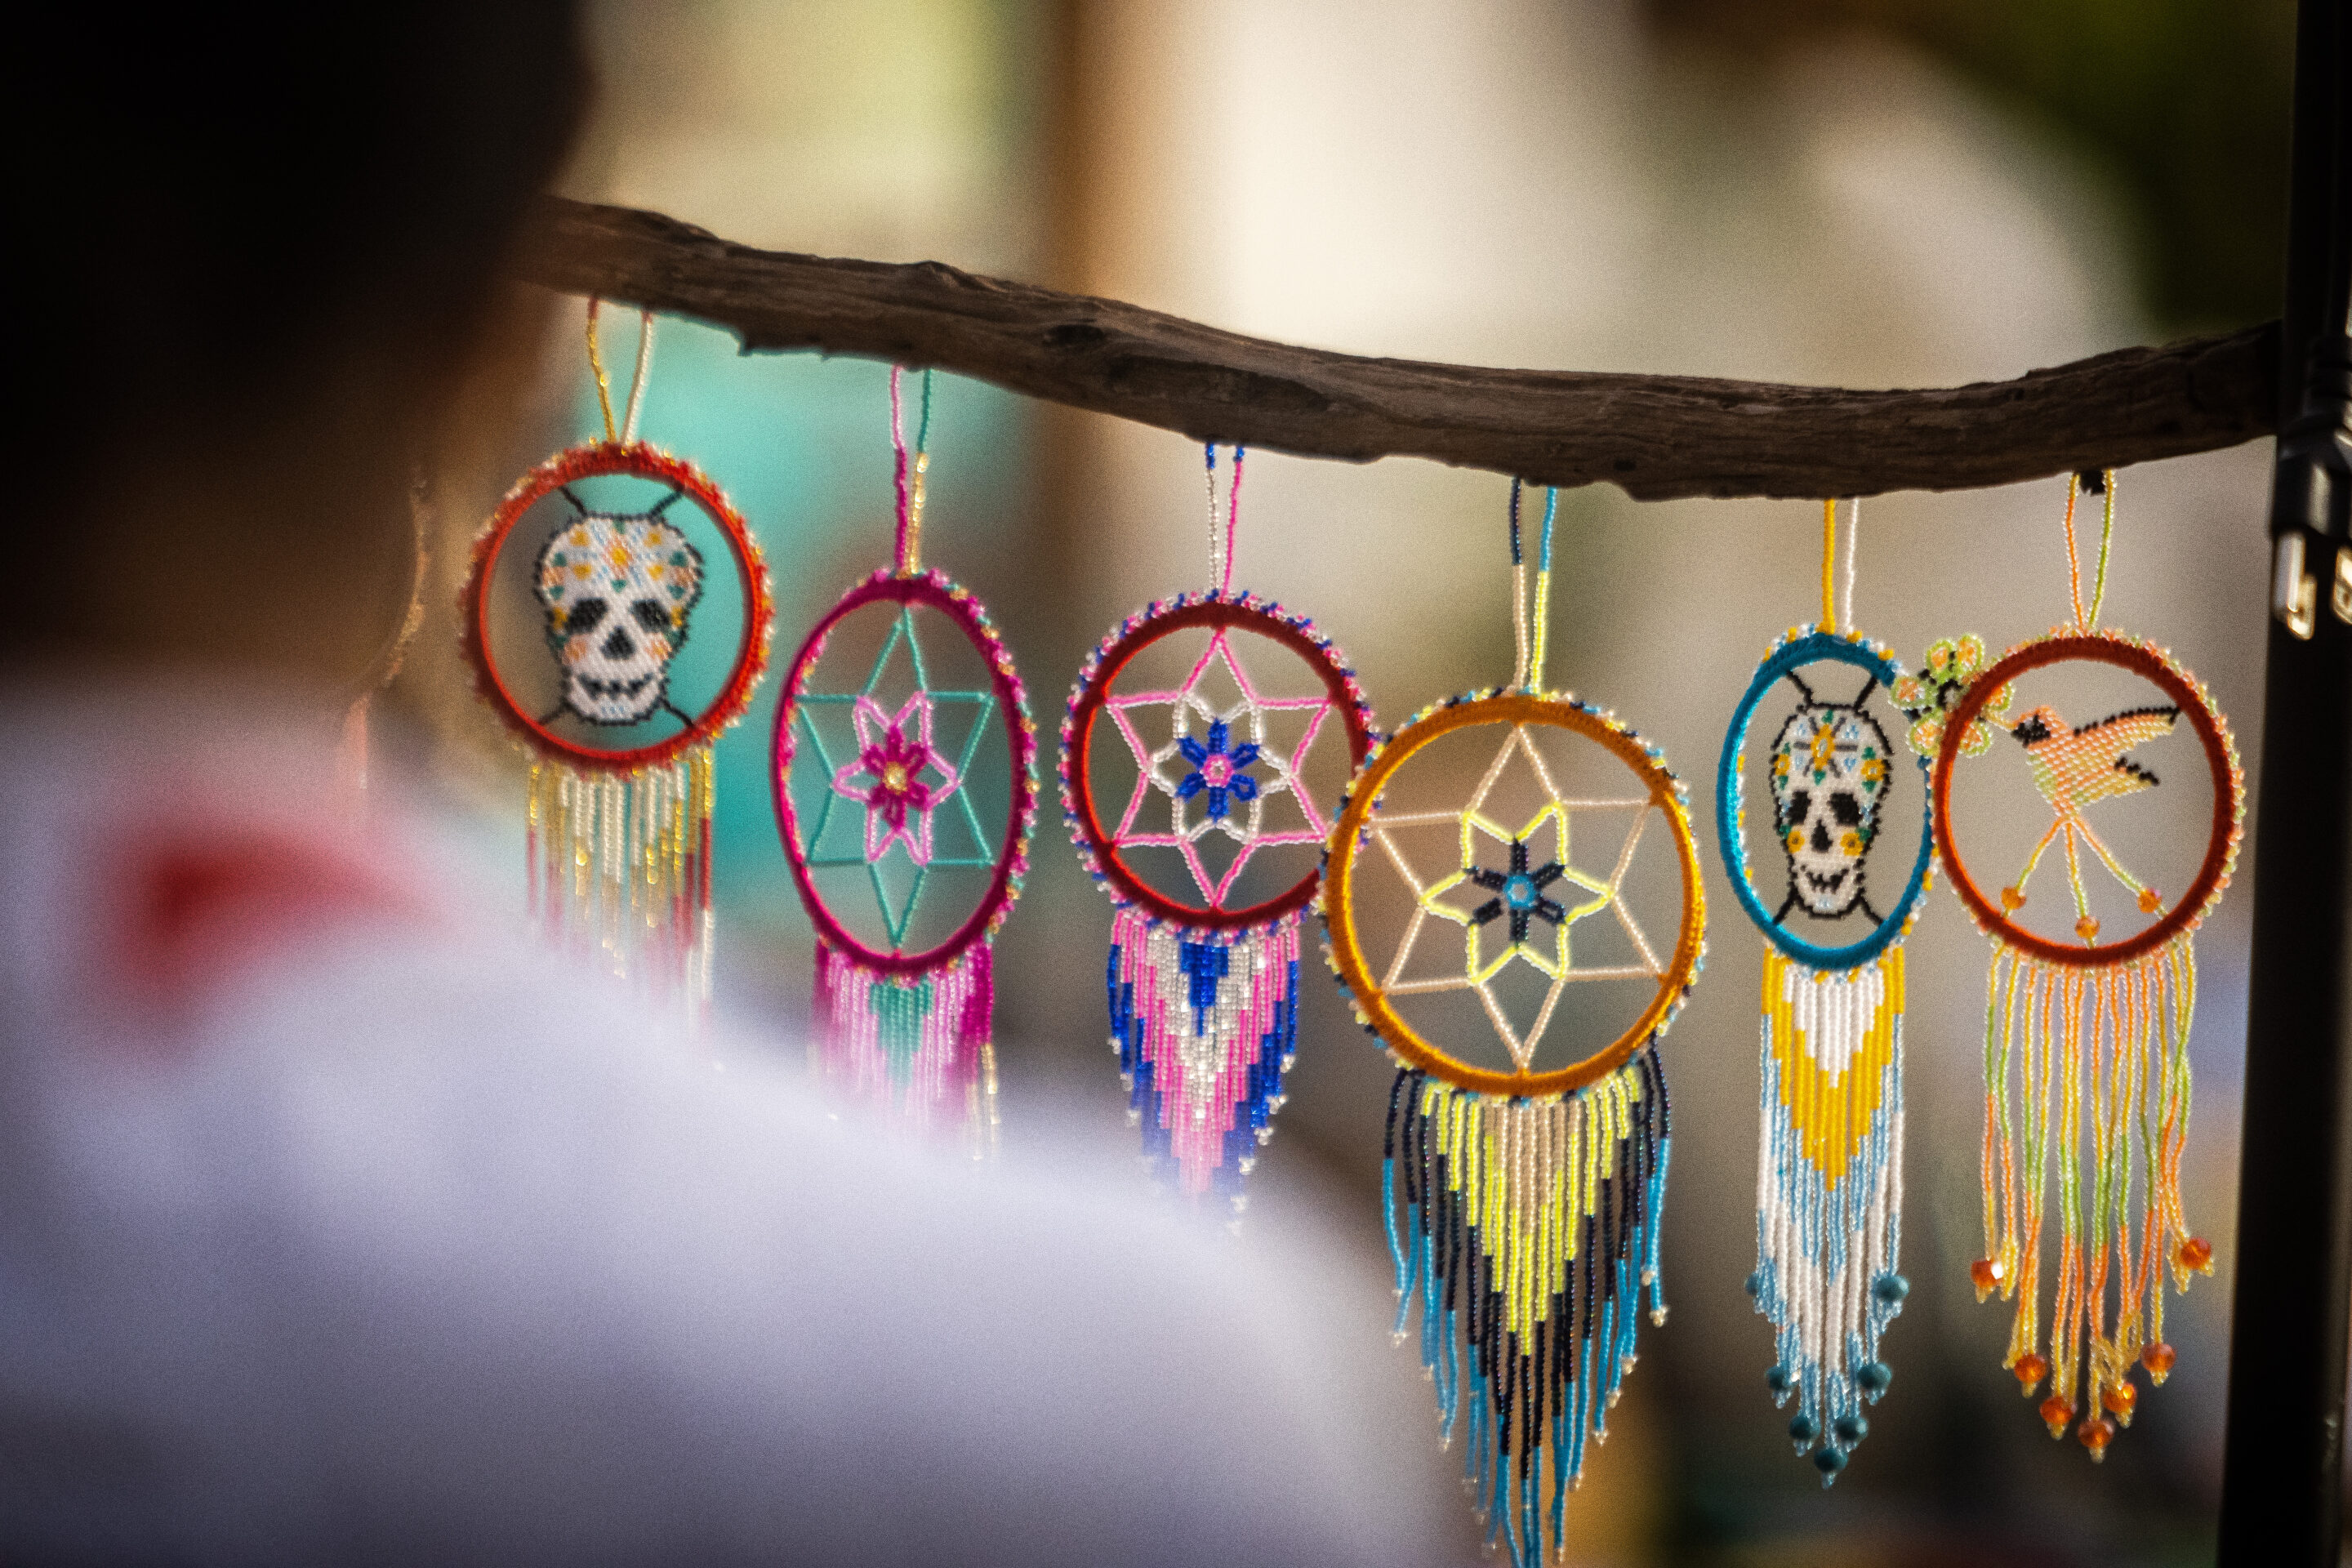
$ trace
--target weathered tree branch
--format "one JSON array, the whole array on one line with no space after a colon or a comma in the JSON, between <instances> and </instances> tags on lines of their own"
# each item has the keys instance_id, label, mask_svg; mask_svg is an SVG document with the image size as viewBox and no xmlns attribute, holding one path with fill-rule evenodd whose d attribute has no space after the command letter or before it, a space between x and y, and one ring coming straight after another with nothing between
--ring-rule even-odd
<instances>
[{"instance_id":1,"label":"weathered tree branch","mask_svg":"<svg viewBox=\"0 0 2352 1568\"><path fill-rule=\"evenodd\" d=\"M1476 368L1345 355L1248 338L1126 304L979 277L937 263L894 265L758 251L654 213L550 199L525 237L519 274L551 288L701 319L736 331L748 352L808 349L939 367L1034 396L1210 439L1352 461L1410 455L1566 486L1611 481L1638 499L1753 496L1793 498L1982 487L2223 447L2274 431L2277 323L2155 348L2126 349L2000 382L1939 389L1855 391L1694 377Z\"/></svg>"}]
</instances>

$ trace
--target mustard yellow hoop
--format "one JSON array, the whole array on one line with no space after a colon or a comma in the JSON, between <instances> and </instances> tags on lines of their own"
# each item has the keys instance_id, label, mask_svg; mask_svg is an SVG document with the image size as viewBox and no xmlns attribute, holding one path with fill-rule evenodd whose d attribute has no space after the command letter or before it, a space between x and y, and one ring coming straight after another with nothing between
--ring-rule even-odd
<instances>
[{"instance_id":1,"label":"mustard yellow hoop","mask_svg":"<svg viewBox=\"0 0 2352 1568\"><path fill-rule=\"evenodd\" d=\"M1353 998L1360 1018L1403 1060L1461 1089L1497 1096L1534 1097L1578 1091L1622 1065L1667 1026L1697 972L1704 947L1705 897L1697 849L1681 783L1665 765L1662 755L1613 717L1569 695L1508 691L1457 698L1417 716L1370 755L1349 789L1333 830L1322 889L1331 963ZM1660 977L1658 991L1631 1027L1612 1044L1580 1062L1548 1071L1496 1072L1463 1063L1420 1034L1391 1005L1361 951L1352 906L1358 850L1370 840L1373 812L1392 776L1413 756L1446 733L1491 724L1538 725L1565 730L1604 747L1637 776L1671 826L1683 884L1682 911L1675 952Z\"/></svg>"}]
</instances>

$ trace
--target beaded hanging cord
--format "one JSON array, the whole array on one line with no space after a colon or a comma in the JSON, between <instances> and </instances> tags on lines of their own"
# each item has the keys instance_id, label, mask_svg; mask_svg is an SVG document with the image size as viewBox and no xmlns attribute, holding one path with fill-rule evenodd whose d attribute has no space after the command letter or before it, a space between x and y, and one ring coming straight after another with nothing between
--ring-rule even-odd
<instances>
[{"instance_id":1,"label":"beaded hanging cord","mask_svg":"<svg viewBox=\"0 0 2352 1568\"><path fill-rule=\"evenodd\" d=\"M710 900L711 817L715 796L711 744L747 708L765 664L772 614L764 562L742 516L698 468L635 438L653 352L654 317L644 312L633 382L621 418L615 418L598 331L600 301L589 300L584 331L604 436L555 455L516 483L477 537L461 613L467 652L479 691L531 755L526 814L526 879L531 913L560 941L681 1002L691 1018L708 1006L715 923ZM689 637L709 566L681 524L680 501L704 515L724 541L742 598L742 628L719 692L699 714L686 714L671 698L672 660ZM556 498L571 513L550 532L528 574L558 693L551 708L522 697L532 684L493 653L493 626L502 619L492 583L504 547L528 513ZM617 476L656 482L668 492L646 510L620 513L591 505L580 485ZM675 722L669 735L611 747L580 736L619 730L638 736Z\"/></svg>"},{"instance_id":2,"label":"beaded hanging cord","mask_svg":"<svg viewBox=\"0 0 2352 1568\"><path fill-rule=\"evenodd\" d=\"M1156 604L1118 626L1081 669L1063 731L1062 777L1066 814L1082 857L1114 901L1116 916L1105 971L1111 1037L1148 1158L1188 1196L1217 1192L1241 1206L1243 1180L1270 1131L1297 1044L1300 923L1318 885L1319 870L1302 852L1320 846L1328 830L1328 812L1307 777L1309 753L1336 716L1354 764L1370 750L1372 720L1361 690L1337 647L1305 617L1232 586L1244 451L1236 447L1221 510L1215 446L1204 447L1213 590ZM1136 658L1172 635L1200 629L1210 635L1179 687L1122 691L1116 683ZM1133 762L1137 779L1116 816L1097 801L1091 742L1102 723ZM1272 696L1249 650L1266 641L1297 658L1321 689L1304 696ZM1305 873L1277 894L1250 904L1241 890L1245 872L1267 850L1301 858ZM1173 855L1187 890L1162 892L1137 868ZM1213 868L1203 844L1231 852L1222 870Z\"/></svg>"},{"instance_id":3,"label":"beaded hanging cord","mask_svg":"<svg viewBox=\"0 0 2352 1568\"><path fill-rule=\"evenodd\" d=\"M2029 1399L2048 1386L2037 1412L2055 1438L2071 1429L2096 1460L2137 1410L2136 1369L2160 1386L2176 1361L2163 1336L2164 1275L2179 1289L2212 1266L2211 1246L2189 1231L2180 1182L2191 1089L2188 1042L2196 991L2193 931L2219 900L2234 865L2243 811L2242 778L2231 735L2204 687L2154 644L2099 629L2116 507L2113 472L2098 477L2106 505L2087 595L2075 532L2077 482L2070 479L2064 527L2074 624L2013 648L1988 668L1977 638L1937 644L1918 690L1913 743L1933 753L1937 842L1957 895L1992 942L1984 1042L1987 1106L1980 1153L1985 1255L1970 1266L1979 1301L1996 1291L2017 1303L2004 1361ZM2130 870L2085 818L2088 806L2159 786L2135 752L2173 734L2184 718L2201 746L2214 796L2206 850L2188 889L2173 903ZM1987 898L1962 856L1949 804L1958 761L1997 746L1996 729L2016 741L2053 818L2011 882ZM2015 679L2037 668L2080 660L2126 670L2158 687L2167 700L2074 726L2046 704L2013 719L2005 716ZM2051 940L2017 923L2032 875L2053 844L2062 842L2075 941ZM2085 862L2101 867L2152 924L2116 940L2092 911ZM2054 1163L2059 1242L2046 1330L2042 1319L2042 1237Z\"/></svg>"},{"instance_id":4,"label":"beaded hanging cord","mask_svg":"<svg viewBox=\"0 0 2352 1568\"><path fill-rule=\"evenodd\" d=\"M925 370L914 449L908 450L901 368L892 367L889 399L896 503L894 563L854 587L812 631L794 660L776 724L772 772L780 830L801 897L816 928L815 1053L825 1077L853 1096L880 1103L904 1123L928 1129L949 1106L959 1110L975 1157L995 1152L998 1138L992 942L1022 889L1034 811L1034 728L1012 657L975 597L919 563L933 383ZM814 679L831 637L855 611L885 607L891 618L869 672L855 690L818 690ZM967 690L935 685L916 611L947 618L986 669L985 685ZM915 942L917 921L943 872L951 889L982 879L971 910L936 942ZM974 799L982 745L1001 732L1010 775L1004 819L985 820ZM863 871L854 881L873 899L871 916L827 896L818 872ZM902 663L911 684L903 699L877 696ZM793 793L795 768L818 788Z\"/></svg>"},{"instance_id":5,"label":"beaded hanging cord","mask_svg":"<svg viewBox=\"0 0 2352 1568\"><path fill-rule=\"evenodd\" d=\"M1923 822L1909 877L1883 915L1872 903L1865 878L1897 777L1887 735L1864 705L1876 691L1898 692L1908 679L1885 649L1851 628L1857 502L1846 536L1842 591L1838 570L1837 505L1824 502L1820 624L1790 628L1769 649L1730 721L1717 771L1717 841L1737 897L1766 939L1761 1011L1757 1268L1747 1282L1759 1311L1775 1325L1776 1359L1765 1380L1778 1405L1795 1402L1788 1435L1830 1485L1869 1429L1863 1407L1885 1393L1893 1375L1880 1354L1880 1338L1909 1292L1899 1268L1902 1211L1904 944L1926 889L1933 858L1925 760L1917 767ZM1761 700L1786 681L1799 698L1772 744L1769 781L1773 831L1785 860L1787 892L1773 907L1758 890L1744 840L1746 739ZM1793 911L1818 921L1864 921L1858 938L1825 947L1788 925ZM1829 692L1828 679L1863 679L1851 700Z\"/></svg>"},{"instance_id":6,"label":"beaded hanging cord","mask_svg":"<svg viewBox=\"0 0 2352 1568\"><path fill-rule=\"evenodd\" d=\"M1377 749L1357 773L1330 840L1324 893L1331 963L1364 1024L1399 1059L1383 1146L1383 1211L1399 1295L1399 1340L1417 1308L1422 1361L1434 1384L1444 1441L1467 1419L1465 1475L1488 1522L1489 1545L1507 1539L1513 1563L1528 1565L1564 1547L1566 1495L1580 1482L1587 1436L1599 1442L1635 1355L1638 1296L1647 1288L1653 1323L1664 1321L1656 1229L1670 1154L1670 1103L1654 1045L1697 974L1704 935L1704 896L1682 788L1657 752L1605 712L1543 687L1555 495L1549 493L1531 584L1520 537L1519 485L1510 506L1516 662L1512 686L1434 705ZM1504 745L1467 805L1454 812L1383 812L1381 795L1410 758L1443 736L1482 725L1507 725ZM1570 1067L1539 1071L1533 1061L1564 987L1574 981L1649 979L1657 988L1633 1025L1612 1044ZM1681 875L1683 903L1676 945L1664 963L1618 894L1651 813L1665 816ZM1475 1068L1423 1034L1397 1010L1398 997L1472 990L1515 1067L1509 1073ZM1568 800L1528 738L1535 729L1563 731L1602 746L1642 783L1633 800ZM1355 903L1371 847L1415 900L1406 934L1386 970L1376 970L1364 952ZM1629 809L1634 820L1610 870L1591 875L1567 864L1569 816ZM1485 804L1505 765L1524 755L1547 796L1535 822L1517 833L1490 818ZM1570 961L1569 929L1605 910L1621 924L1638 961L1614 968L1585 968ZM1525 960L1552 984L1537 1020L1523 1031L1512 1026L1488 984L1509 960ZM1428 879L1415 872L1398 829L1457 826L1465 865ZM1414 942L1435 921L1464 935L1465 972L1422 981L1407 977ZM1537 867L1528 844L1549 823L1559 857ZM1478 837L1509 847L1507 869L1480 865ZM1488 963L1480 943L1508 927L1508 941Z\"/></svg>"}]
</instances>

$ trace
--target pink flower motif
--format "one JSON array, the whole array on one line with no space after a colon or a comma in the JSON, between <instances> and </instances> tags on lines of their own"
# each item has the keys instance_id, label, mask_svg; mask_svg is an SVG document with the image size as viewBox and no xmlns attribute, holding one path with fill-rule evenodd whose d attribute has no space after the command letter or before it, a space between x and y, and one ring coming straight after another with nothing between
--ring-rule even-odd
<instances>
[{"instance_id":1,"label":"pink flower motif","mask_svg":"<svg viewBox=\"0 0 2352 1568\"><path fill-rule=\"evenodd\" d=\"M929 693L919 691L893 717L869 697L859 696L852 712L860 756L836 773L832 785L837 793L866 806L865 853L868 863L879 860L894 843L903 843L916 866L928 865L932 856L932 812L961 786L960 773L933 745L933 710Z\"/></svg>"}]
</instances>

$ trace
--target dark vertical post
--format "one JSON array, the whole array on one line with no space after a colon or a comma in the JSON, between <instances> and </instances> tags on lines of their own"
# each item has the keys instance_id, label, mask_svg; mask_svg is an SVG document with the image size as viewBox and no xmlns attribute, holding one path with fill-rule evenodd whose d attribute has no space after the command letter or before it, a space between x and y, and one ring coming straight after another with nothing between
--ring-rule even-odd
<instances>
[{"instance_id":1,"label":"dark vertical post","mask_svg":"<svg viewBox=\"0 0 2352 1568\"><path fill-rule=\"evenodd\" d=\"M2226 1565L2337 1564L2341 1534L2347 1342L2352 1342L2352 6L2344 0L2301 0L2297 32L2289 260L2281 344L2281 423L2271 521L2273 564L2253 873L2254 909L2241 1189L2220 1561Z\"/></svg>"}]
</instances>

